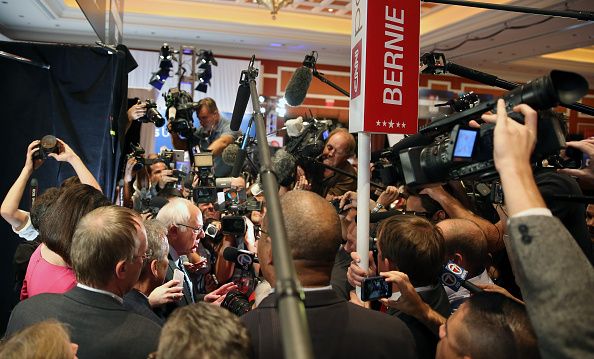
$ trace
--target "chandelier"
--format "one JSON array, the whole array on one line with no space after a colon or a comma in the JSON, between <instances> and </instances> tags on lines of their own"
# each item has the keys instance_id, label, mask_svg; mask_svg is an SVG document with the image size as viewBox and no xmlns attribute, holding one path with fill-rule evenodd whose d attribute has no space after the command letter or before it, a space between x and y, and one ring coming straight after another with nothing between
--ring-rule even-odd
<instances>
[{"instance_id":1,"label":"chandelier","mask_svg":"<svg viewBox=\"0 0 594 359\"><path fill-rule=\"evenodd\" d=\"M289 5L293 3L293 0L256 0L256 1L259 5L263 5L270 9L272 16L273 19L275 19L275 16L280 9L285 6Z\"/></svg>"}]
</instances>

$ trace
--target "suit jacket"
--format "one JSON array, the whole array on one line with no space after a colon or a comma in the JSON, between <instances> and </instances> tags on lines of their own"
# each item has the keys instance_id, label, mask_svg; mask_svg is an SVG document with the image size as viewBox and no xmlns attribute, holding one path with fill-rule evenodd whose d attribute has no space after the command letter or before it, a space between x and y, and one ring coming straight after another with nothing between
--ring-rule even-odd
<instances>
[{"instance_id":1,"label":"suit jacket","mask_svg":"<svg viewBox=\"0 0 594 359\"><path fill-rule=\"evenodd\" d=\"M415 341L419 359L435 359L436 347L440 338L426 326L415 318L409 315L392 308L388 308L388 313L401 319L410 330ZM447 295L442 285L438 285L430 290L418 292L421 299L433 309L446 318L450 316L450 306Z\"/></svg>"},{"instance_id":2,"label":"suit jacket","mask_svg":"<svg viewBox=\"0 0 594 359\"><path fill-rule=\"evenodd\" d=\"M128 310L143 316L153 321L160 326L163 326L164 320L155 314L155 313L151 307L148 299L145 295L136 289L132 289L130 292L126 293L123 298L124 300L123 306Z\"/></svg>"},{"instance_id":3,"label":"suit jacket","mask_svg":"<svg viewBox=\"0 0 594 359\"><path fill-rule=\"evenodd\" d=\"M32 324L52 318L64 323L70 328L71 341L79 345L78 357L82 359L93 358L134 358L145 359L148 354L156 350L161 328L153 322L135 313L129 312L117 300L102 293L98 293L77 287L63 294L39 294L19 303L14 309L10 318L6 334L7 336Z\"/></svg>"},{"instance_id":4,"label":"suit jacket","mask_svg":"<svg viewBox=\"0 0 594 359\"><path fill-rule=\"evenodd\" d=\"M176 308L184 306L194 303L190 289L186 280L184 278L183 285L183 292L184 296L178 301L166 304L154 310L160 318L166 319ZM169 254L168 261L168 265L167 272L165 278L165 283L173 279L173 274L175 269L179 269L176 264L176 262L172 259L171 254Z\"/></svg>"},{"instance_id":5,"label":"suit jacket","mask_svg":"<svg viewBox=\"0 0 594 359\"><path fill-rule=\"evenodd\" d=\"M592 303L594 290L594 269L570 234L557 218L545 216L525 216L511 218L507 227L510 235L506 240L506 246L514 272L522 293L531 322L537 336L539 348L542 358L591 358L594 352L594 307Z\"/></svg>"},{"instance_id":6,"label":"suit jacket","mask_svg":"<svg viewBox=\"0 0 594 359\"><path fill-rule=\"evenodd\" d=\"M416 358L414 342L410 332L399 319L377 312L357 306L342 299L331 289L316 291L306 291L305 296L305 304L308 324L315 358ZM275 359L283 357L279 318L276 306L277 294L272 294L263 300L258 308L247 313L240 318L247 328L250 334L256 358L271 358Z\"/></svg>"}]
</instances>

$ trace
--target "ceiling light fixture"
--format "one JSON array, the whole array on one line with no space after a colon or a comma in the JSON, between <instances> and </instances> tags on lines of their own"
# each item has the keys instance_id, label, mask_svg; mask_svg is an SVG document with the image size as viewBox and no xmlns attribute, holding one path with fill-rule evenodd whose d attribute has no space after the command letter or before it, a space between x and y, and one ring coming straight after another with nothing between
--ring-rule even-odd
<instances>
[{"instance_id":1,"label":"ceiling light fixture","mask_svg":"<svg viewBox=\"0 0 594 359\"><path fill-rule=\"evenodd\" d=\"M293 3L293 0L256 0L256 1L259 5L263 5L270 9L272 15L273 21L276 17L276 15L281 8L289 5Z\"/></svg>"},{"instance_id":2,"label":"ceiling light fixture","mask_svg":"<svg viewBox=\"0 0 594 359\"><path fill-rule=\"evenodd\" d=\"M165 81L169 77L170 71L172 67L172 60L175 60L174 55L175 51L171 50L168 44L164 43L160 50L159 61L159 70L153 73L149 83L151 85L160 91Z\"/></svg>"},{"instance_id":3,"label":"ceiling light fixture","mask_svg":"<svg viewBox=\"0 0 594 359\"><path fill-rule=\"evenodd\" d=\"M199 53L197 62L199 66L198 67L197 76L198 84L195 89L201 92L207 93L207 89L210 84L210 80L212 77L211 65L217 66L218 64L211 50L205 50L201 49Z\"/></svg>"}]
</instances>

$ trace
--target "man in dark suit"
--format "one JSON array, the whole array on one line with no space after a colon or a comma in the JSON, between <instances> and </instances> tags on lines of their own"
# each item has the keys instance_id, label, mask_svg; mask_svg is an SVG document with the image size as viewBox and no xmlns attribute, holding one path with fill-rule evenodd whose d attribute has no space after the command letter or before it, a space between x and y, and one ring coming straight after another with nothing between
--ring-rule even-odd
<instances>
[{"instance_id":1,"label":"man in dark suit","mask_svg":"<svg viewBox=\"0 0 594 359\"><path fill-rule=\"evenodd\" d=\"M594 307L591 302L594 283L594 270L587 258L559 219L553 217L541 195L532 174L530 159L537 137L537 113L525 104L517 106L513 110L524 114L524 126L507 117L504 103L501 99L498 104L497 115L483 115L484 120L496 123L494 134L494 155L495 165L500 175L508 214L510 218L507 229L510 235L505 242L516 279L520 287L532 325L538 339L538 345L542 358L582 358L591 357L594 350ZM509 145L513 140L514 146ZM590 167L584 171L591 171Z\"/></svg>"},{"instance_id":2,"label":"man in dark suit","mask_svg":"<svg viewBox=\"0 0 594 359\"><path fill-rule=\"evenodd\" d=\"M312 343L315 358L371 357L376 358L416 358L413 339L409 331L399 319L360 307L339 298L330 286L330 278L336 253L341 241L341 230L339 218L333 206L318 195L311 192L297 190L288 192L281 199L282 213L288 230L287 237L299 280L305 291L305 306ZM246 326L251 336L256 358L283 358L278 311L276 307L276 295L273 293L263 300L258 308L246 314L240 318ZM262 272L266 280L274 286L275 282L274 264L271 247L273 239L263 234L258 246L258 254Z\"/></svg>"},{"instance_id":3,"label":"man in dark suit","mask_svg":"<svg viewBox=\"0 0 594 359\"><path fill-rule=\"evenodd\" d=\"M172 198L166 205L162 207L157 216L157 220L161 221L167 228L167 237L169 245L168 264L165 281L169 281L173 279L176 269L183 273L183 295L179 300L165 304L156 310L162 318L167 318L176 308L200 301L220 303L228 291L236 287L232 284L226 284L214 291L205 295L196 293L183 263L182 255L187 255L195 250L200 240L205 236L201 211L198 207L188 200L181 198Z\"/></svg>"},{"instance_id":4,"label":"man in dark suit","mask_svg":"<svg viewBox=\"0 0 594 359\"><path fill-rule=\"evenodd\" d=\"M122 304L122 296L131 289L138 279L147 247L145 229L139 216L133 211L122 207L110 206L96 209L84 216L79 223L73 237L71 249L71 261L79 283L75 288L64 294L40 294L18 304L11 316L7 330L7 336L29 325L51 318L57 319L71 327L72 341L79 345L78 354L80 358L143 358L156 349L160 330L158 325L142 316L127 311Z\"/></svg>"},{"instance_id":5,"label":"man in dark suit","mask_svg":"<svg viewBox=\"0 0 594 359\"><path fill-rule=\"evenodd\" d=\"M155 219L151 219L144 222L146 230L148 247L147 256L144 260L139 280L129 292L124 295L124 305L127 309L150 319L161 326L164 324L164 319L158 316L152 309L151 305L160 305L177 301L183 296L181 283L175 280L163 284L168 266L168 260L169 246L166 235L168 230L162 223ZM151 295L152 301L149 298Z\"/></svg>"}]
</instances>

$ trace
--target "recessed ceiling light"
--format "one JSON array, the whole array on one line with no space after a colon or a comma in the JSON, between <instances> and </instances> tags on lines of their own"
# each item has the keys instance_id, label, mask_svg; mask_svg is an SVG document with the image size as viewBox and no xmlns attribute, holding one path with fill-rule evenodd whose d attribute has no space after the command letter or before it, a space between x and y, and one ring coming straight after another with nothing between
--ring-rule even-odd
<instances>
[{"instance_id":1,"label":"recessed ceiling light","mask_svg":"<svg viewBox=\"0 0 594 359\"><path fill-rule=\"evenodd\" d=\"M333 8L329 8L328 11L329 12L331 13L335 11L334 10Z\"/></svg>"}]
</instances>

